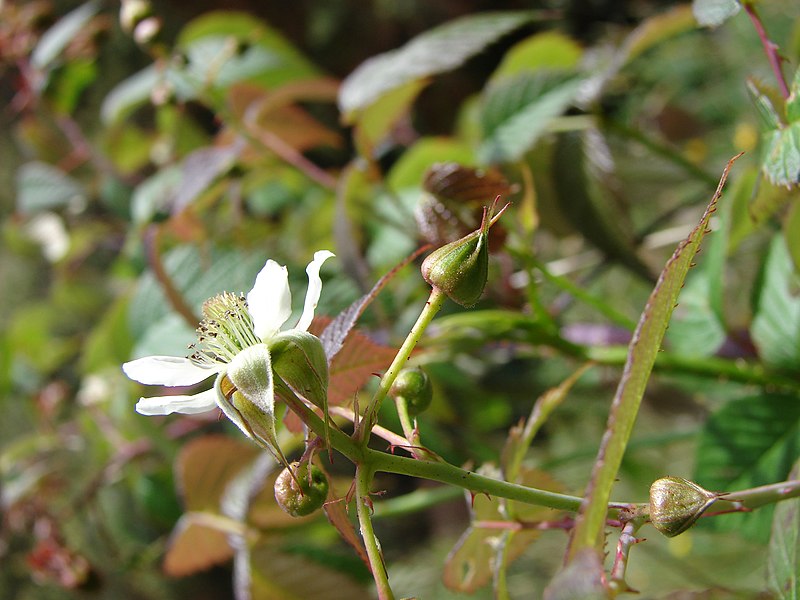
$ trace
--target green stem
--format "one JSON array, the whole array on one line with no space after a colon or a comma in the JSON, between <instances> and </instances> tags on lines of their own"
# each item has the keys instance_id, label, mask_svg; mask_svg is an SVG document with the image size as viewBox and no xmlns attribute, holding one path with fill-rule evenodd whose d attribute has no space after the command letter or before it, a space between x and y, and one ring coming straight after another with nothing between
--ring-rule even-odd
<instances>
[{"instance_id":1,"label":"green stem","mask_svg":"<svg viewBox=\"0 0 800 600\"><path fill-rule=\"evenodd\" d=\"M724 494L713 504L706 514L711 515L720 513L751 510L765 505L800 496L800 480L792 480Z\"/></svg>"},{"instance_id":2,"label":"green stem","mask_svg":"<svg viewBox=\"0 0 800 600\"><path fill-rule=\"evenodd\" d=\"M369 499L370 487L374 471L363 464L356 467L356 496L357 514L360 526L360 530L372 571L373 578L376 584L379 600L393 600L394 596L389 583L385 564L381 550L372 525L371 514L371 503Z\"/></svg>"},{"instance_id":3,"label":"green stem","mask_svg":"<svg viewBox=\"0 0 800 600\"><path fill-rule=\"evenodd\" d=\"M460 487L476 494L484 494L561 510L577 511L581 504L582 498L519 485L488 477L457 467L445 462L435 462L415 459L392 455L367 449L365 459L374 470L411 476L440 482ZM611 518L618 513L621 504L611 504L609 512Z\"/></svg>"},{"instance_id":4,"label":"green stem","mask_svg":"<svg viewBox=\"0 0 800 600\"><path fill-rule=\"evenodd\" d=\"M381 380L378 388L370 402L355 432L354 437L365 448L372 428L377 422L377 414L382 402L388 394L390 388L399 373L405 365L411 353L435 315L441 308L447 296L440 290L434 287L429 298L409 334L398 351L393 361Z\"/></svg>"},{"instance_id":5,"label":"green stem","mask_svg":"<svg viewBox=\"0 0 800 600\"><path fill-rule=\"evenodd\" d=\"M406 449L411 453L414 458L424 460L443 460L437 454L429 450L423 446L416 422L413 423L408 411L408 404L406 399L402 397L396 397L395 402L397 412L405 438L409 441Z\"/></svg>"},{"instance_id":6,"label":"green stem","mask_svg":"<svg viewBox=\"0 0 800 600\"><path fill-rule=\"evenodd\" d=\"M798 378L785 375L781 373L769 370L758 364L748 363L741 360L733 360L716 357L688 357L666 351L659 353L654 366L654 371L662 373L666 372L717 378L744 383L773 386L800 390L800 382ZM581 357L602 365L617 366L624 365L627 357L627 347L587 347Z\"/></svg>"}]
</instances>

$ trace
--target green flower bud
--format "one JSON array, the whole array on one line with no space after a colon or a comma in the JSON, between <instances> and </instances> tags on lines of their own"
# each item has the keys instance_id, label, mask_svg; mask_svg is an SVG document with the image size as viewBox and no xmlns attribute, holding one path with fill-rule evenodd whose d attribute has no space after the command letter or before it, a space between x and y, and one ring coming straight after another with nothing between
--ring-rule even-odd
<instances>
[{"instance_id":1,"label":"green flower bud","mask_svg":"<svg viewBox=\"0 0 800 600\"><path fill-rule=\"evenodd\" d=\"M275 498L282 510L294 517L307 516L322 507L327 498L329 487L328 479L322 470L316 466L303 463L294 462L282 471L274 485Z\"/></svg>"},{"instance_id":2,"label":"green flower bud","mask_svg":"<svg viewBox=\"0 0 800 600\"><path fill-rule=\"evenodd\" d=\"M268 344L273 372L295 392L324 410L327 408L327 390L329 377L327 359L321 341L315 336L307 332L295 329L280 333L269 340Z\"/></svg>"},{"instance_id":3,"label":"green flower bud","mask_svg":"<svg viewBox=\"0 0 800 600\"><path fill-rule=\"evenodd\" d=\"M401 371L388 392L394 398L403 398L406 402L409 413L413 416L425 411L430 405L432 398L432 386L426 373L421 368L408 368Z\"/></svg>"},{"instance_id":4,"label":"green flower bud","mask_svg":"<svg viewBox=\"0 0 800 600\"><path fill-rule=\"evenodd\" d=\"M444 292L451 299L462 306L469 307L475 304L483 293L488 277L488 231L490 227L503 211L493 218L489 214L485 208L480 228L464 237L448 244L434 251L423 262L421 269L424 279L432 286Z\"/></svg>"},{"instance_id":5,"label":"green flower bud","mask_svg":"<svg viewBox=\"0 0 800 600\"><path fill-rule=\"evenodd\" d=\"M719 494L708 491L693 482L677 477L665 477L655 481L650 487L650 520L659 532L668 537L674 537L689 529L697 520L718 498Z\"/></svg>"}]
</instances>

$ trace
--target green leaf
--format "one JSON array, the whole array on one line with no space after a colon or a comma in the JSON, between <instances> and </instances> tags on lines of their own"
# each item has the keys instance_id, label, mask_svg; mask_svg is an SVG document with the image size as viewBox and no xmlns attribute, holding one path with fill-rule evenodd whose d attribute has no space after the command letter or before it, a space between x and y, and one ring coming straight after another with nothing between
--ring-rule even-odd
<instances>
[{"instance_id":1,"label":"green leaf","mask_svg":"<svg viewBox=\"0 0 800 600\"><path fill-rule=\"evenodd\" d=\"M84 202L86 195L84 188L74 179L56 167L46 163L36 161L26 163L18 169L16 182L17 190L16 206L19 211L24 214L30 214L40 211L61 207L73 202Z\"/></svg>"},{"instance_id":2,"label":"green leaf","mask_svg":"<svg viewBox=\"0 0 800 600\"><path fill-rule=\"evenodd\" d=\"M694 480L707 489L715 491L733 491L783 481L800 453L800 404L796 396L770 393L733 400L709 418L704 427L699 440ZM771 512L770 507L762 507L752 513L732 515L715 518L711 526L725 531L737 531L742 535L756 539L765 539L768 534Z\"/></svg>"},{"instance_id":3,"label":"green leaf","mask_svg":"<svg viewBox=\"0 0 800 600\"><path fill-rule=\"evenodd\" d=\"M255 45L269 53L273 61L269 74L265 77L264 82L276 87L289 80L310 78L318 76L319 70L309 61L276 29L272 28L260 20L244 12L226 11L210 11L188 23L181 32L178 39L178 48L186 50L198 41L209 38L231 38L239 41L243 47Z\"/></svg>"},{"instance_id":4,"label":"green leaf","mask_svg":"<svg viewBox=\"0 0 800 600\"><path fill-rule=\"evenodd\" d=\"M639 407L671 316L686 277L707 230L732 164L737 157L728 162L716 191L698 224L684 241L680 243L666 264L646 305L630 343L625 367L612 404L605 433L586 493L586 499L578 515L570 542L569 553L570 561L586 549L600 551L604 546L604 532L608 502L635 422Z\"/></svg>"},{"instance_id":5,"label":"green leaf","mask_svg":"<svg viewBox=\"0 0 800 600\"><path fill-rule=\"evenodd\" d=\"M429 137L420 139L403 154L393 166L386 179L387 186L397 193L409 188L421 188L425 175L434 163L453 162L468 166L475 165L475 158L472 150L465 144L453 139L437 137Z\"/></svg>"},{"instance_id":6,"label":"green leaf","mask_svg":"<svg viewBox=\"0 0 800 600\"><path fill-rule=\"evenodd\" d=\"M134 224L143 225L148 223L161 213L169 213L172 206L172 200L178 192L183 178L182 168L178 165L172 165L161 169L137 186L133 193L131 200L131 214Z\"/></svg>"},{"instance_id":7,"label":"green leaf","mask_svg":"<svg viewBox=\"0 0 800 600\"><path fill-rule=\"evenodd\" d=\"M583 55L583 49L576 41L564 34L556 31L549 31L536 34L518 43L506 53L500 65L492 75L492 82L497 82L502 79L541 70L545 71L562 70L569 71L577 67Z\"/></svg>"},{"instance_id":8,"label":"green leaf","mask_svg":"<svg viewBox=\"0 0 800 600\"><path fill-rule=\"evenodd\" d=\"M109 92L103 101L100 113L102 122L107 125L121 121L129 115L140 105L149 101L154 88L161 83L164 75L155 65L150 65L119 83Z\"/></svg>"},{"instance_id":9,"label":"green leaf","mask_svg":"<svg viewBox=\"0 0 800 600\"><path fill-rule=\"evenodd\" d=\"M777 129L782 126L783 120L781 117L781 112L780 107L784 105L784 101L775 88L768 86L762 82L753 78L746 79L746 87L748 94L756 109L764 128L769 131Z\"/></svg>"},{"instance_id":10,"label":"green leaf","mask_svg":"<svg viewBox=\"0 0 800 600\"><path fill-rule=\"evenodd\" d=\"M720 25L725 21L739 12L741 6L738 0L693 0L692 6L695 17L700 25L714 27Z\"/></svg>"},{"instance_id":11,"label":"green leaf","mask_svg":"<svg viewBox=\"0 0 800 600\"><path fill-rule=\"evenodd\" d=\"M621 209L615 196L620 193L614 163L606 140L600 131L591 129L583 132L566 132L558 136L553 154L552 174L560 211L581 234L611 259L623 265L646 280L652 281L654 277L647 266L636 255L636 243L629 215Z\"/></svg>"},{"instance_id":12,"label":"green leaf","mask_svg":"<svg viewBox=\"0 0 800 600\"><path fill-rule=\"evenodd\" d=\"M783 231L787 244L787 248L793 262L795 272L800 272L800 235L796 235L800 230L800 199L795 198L784 220L783 227Z\"/></svg>"},{"instance_id":13,"label":"green leaf","mask_svg":"<svg viewBox=\"0 0 800 600\"><path fill-rule=\"evenodd\" d=\"M673 314L669 329L666 336L671 350L684 356L712 356L726 339L726 331L712 304L712 287L717 279L715 275L709 276L708 270L704 269L690 276L680 296L680 301Z\"/></svg>"},{"instance_id":14,"label":"green leaf","mask_svg":"<svg viewBox=\"0 0 800 600\"><path fill-rule=\"evenodd\" d=\"M552 120L562 114L575 99L584 80L574 78L565 80L564 75L540 74L535 75L525 74L506 80L490 89L484 103L482 118L485 139L478 152L481 161L489 163L517 161L533 147L540 137L546 133Z\"/></svg>"},{"instance_id":15,"label":"green leaf","mask_svg":"<svg viewBox=\"0 0 800 600\"><path fill-rule=\"evenodd\" d=\"M800 182L800 122L793 122L787 126L767 134L765 140L765 154L763 162L763 171L774 185L792 186Z\"/></svg>"},{"instance_id":16,"label":"green leaf","mask_svg":"<svg viewBox=\"0 0 800 600\"><path fill-rule=\"evenodd\" d=\"M763 267L754 310L755 315L751 327L751 334L760 356L765 363L771 366L797 370L800 366L800 296L796 293L798 281L783 235L776 235L772 241Z\"/></svg>"},{"instance_id":17,"label":"green leaf","mask_svg":"<svg viewBox=\"0 0 800 600\"><path fill-rule=\"evenodd\" d=\"M800 596L800 543L800 499L795 499L779 502L774 511L768 558L768 581L773 592L779 600L798 600ZM789 479L797 479L800 475L800 462L796 462Z\"/></svg>"},{"instance_id":18,"label":"green leaf","mask_svg":"<svg viewBox=\"0 0 800 600\"><path fill-rule=\"evenodd\" d=\"M795 76L791 88L791 92L786 101L786 115L789 123L793 123L800 120L800 69L796 69Z\"/></svg>"},{"instance_id":19,"label":"green leaf","mask_svg":"<svg viewBox=\"0 0 800 600\"><path fill-rule=\"evenodd\" d=\"M99 3L93 1L85 4L72 11L60 19L42 35L31 55L31 65L37 69L42 70L55 66L63 57L64 50L81 31L99 10Z\"/></svg>"},{"instance_id":20,"label":"green leaf","mask_svg":"<svg viewBox=\"0 0 800 600\"><path fill-rule=\"evenodd\" d=\"M120 297L109 308L90 332L82 347L80 366L82 372L86 374L99 371L104 368L114 365L118 367L130 357L130 352L133 342L128 325L129 297Z\"/></svg>"},{"instance_id":21,"label":"green leaf","mask_svg":"<svg viewBox=\"0 0 800 600\"><path fill-rule=\"evenodd\" d=\"M534 18L534 12L522 12L484 13L459 18L421 34L400 48L368 59L346 78L341 87L339 95L339 105L346 123L351 124L357 121L361 112L387 93L410 82L454 69L498 39Z\"/></svg>"},{"instance_id":22,"label":"green leaf","mask_svg":"<svg viewBox=\"0 0 800 600\"><path fill-rule=\"evenodd\" d=\"M691 8L687 5L678 5L667 11L647 18L638 26L631 33L626 39L623 46L623 52L627 62L632 61L646 51L682 33L696 28L695 21Z\"/></svg>"}]
</instances>

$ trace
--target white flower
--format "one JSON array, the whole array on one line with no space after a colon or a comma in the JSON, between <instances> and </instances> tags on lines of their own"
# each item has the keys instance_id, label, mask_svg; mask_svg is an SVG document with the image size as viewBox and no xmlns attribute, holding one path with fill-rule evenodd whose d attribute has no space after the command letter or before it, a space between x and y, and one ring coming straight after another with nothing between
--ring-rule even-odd
<instances>
[{"instance_id":1,"label":"white flower","mask_svg":"<svg viewBox=\"0 0 800 600\"><path fill-rule=\"evenodd\" d=\"M192 347L195 352L189 357L149 356L123 364L122 369L129 378L146 385L175 386L186 386L198 383L212 376L226 375L232 362L238 365L250 363L257 357L269 366L269 353L264 344L277 335L291 314L291 294L289 289L287 268L269 259L257 276L253 287L246 297L224 293L207 300L203 307L204 318L198 329L198 343ZM219 406L231 418L229 403L219 402L219 376L217 383L212 389L192 395L176 395L140 398L135 410L144 415L165 415L173 413L194 414L211 410ZM311 323L320 296L322 284L319 274L322 264L334 254L328 251L317 251L307 269L309 284L301 317L292 330L306 331ZM271 372L268 372L269 390L263 390L268 397L262 401L271 404Z\"/></svg>"}]
</instances>

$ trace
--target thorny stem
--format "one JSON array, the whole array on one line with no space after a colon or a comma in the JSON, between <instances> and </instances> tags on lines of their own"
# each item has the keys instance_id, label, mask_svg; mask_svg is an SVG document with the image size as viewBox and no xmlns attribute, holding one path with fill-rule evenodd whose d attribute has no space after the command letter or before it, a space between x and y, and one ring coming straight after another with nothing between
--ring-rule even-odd
<instances>
[{"instance_id":1,"label":"thorny stem","mask_svg":"<svg viewBox=\"0 0 800 600\"><path fill-rule=\"evenodd\" d=\"M372 525L371 514L371 501L369 500L370 486L374 472L363 464L356 467L356 498L357 514L360 526L361 535L366 549L373 577L376 584L379 600L393 600L394 596L389 583L385 564L381 550Z\"/></svg>"},{"instance_id":2,"label":"thorny stem","mask_svg":"<svg viewBox=\"0 0 800 600\"><path fill-rule=\"evenodd\" d=\"M622 530L618 541L614 563L609 578L609 587L614 598L620 593L633 592L629 587L625 581L625 576L630 548L643 539L636 538L635 533L642 524L637 519L626 523Z\"/></svg>"},{"instance_id":3,"label":"thorny stem","mask_svg":"<svg viewBox=\"0 0 800 600\"><path fill-rule=\"evenodd\" d=\"M416 423L412 421L408 411L408 404L406 399L402 397L396 397L395 402L398 415L405 437L408 441L409 446L405 449L411 453L414 458L430 460L442 460L439 456L422 445L421 438Z\"/></svg>"},{"instance_id":4,"label":"thorny stem","mask_svg":"<svg viewBox=\"0 0 800 600\"><path fill-rule=\"evenodd\" d=\"M381 380L378 388L370 402L353 436L362 447L366 447L372 427L376 424L378 411L382 402L386 397L390 388L401 370L405 365L411 353L435 315L441 308L446 298L443 291L433 288L429 298L410 332L400 348L393 361Z\"/></svg>"},{"instance_id":5,"label":"thorny stem","mask_svg":"<svg viewBox=\"0 0 800 600\"><path fill-rule=\"evenodd\" d=\"M777 44L771 41L753 3L749 2L742 2L742 6L750 19L762 44L769 63L777 80L782 96L787 99L790 95L790 90L782 70L782 59L779 53Z\"/></svg>"}]
</instances>

